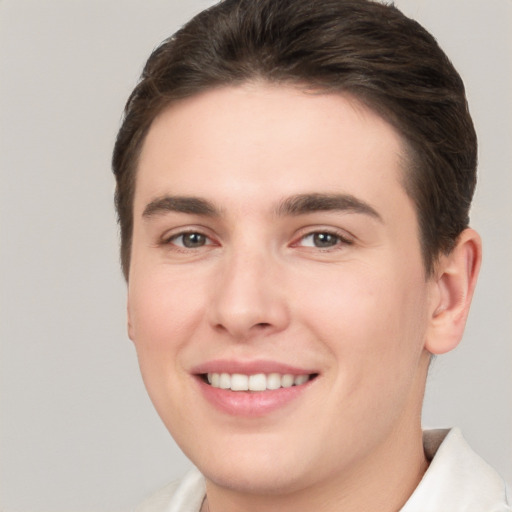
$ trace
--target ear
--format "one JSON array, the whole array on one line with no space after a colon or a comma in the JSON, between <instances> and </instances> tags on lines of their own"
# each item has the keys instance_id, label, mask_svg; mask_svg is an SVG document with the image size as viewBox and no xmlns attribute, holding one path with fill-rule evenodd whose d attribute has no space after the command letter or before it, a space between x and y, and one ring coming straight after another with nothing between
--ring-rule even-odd
<instances>
[{"instance_id":1,"label":"ear","mask_svg":"<svg viewBox=\"0 0 512 512\"><path fill-rule=\"evenodd\" d=\"M432 278L432 285L431 306L429 310L429 324L426 336L425 349L434 354L442 354L454 349L461 340L465 326L479 271L482 257L481 240L477 232L468 228L461 233L453 250L447 255L442 255L436 267L435 277Z\"/></svg>"},{"instance_id":2,"label":"ear","mask_svg":"<svg viewBox=\"0 0 512 512\"><path fill-rule=\"evenodd\" d=\"M130 303L128 298L127 303L127 330L129 338L133 341L134 339L134 330L133 325L131 320Z\"/></svg>"}]
</instances>

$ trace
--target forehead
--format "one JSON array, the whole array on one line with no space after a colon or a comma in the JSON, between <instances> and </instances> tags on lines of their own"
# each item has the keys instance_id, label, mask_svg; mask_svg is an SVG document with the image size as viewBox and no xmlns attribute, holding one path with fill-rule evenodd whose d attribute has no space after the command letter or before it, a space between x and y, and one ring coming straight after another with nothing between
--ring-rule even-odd
<instances>
[{"instance_id":1,"label":"forehead","mask_svg":"<svg viewBox=\"0 0 512 512\"><path fill-rule=\"evenodd\" d=\"M314 93L296 87L261 84L247 84L242 86L220 88L177 102L162 112L154 121L144 142L139 161L136 189L135 208L143 208L143 202L163 194L214 196L221 202L263 191L266 198L313 192L337 192L365 196L368 201L385 188L401 194L405 193L401 185L403 145L401 138L390 124L349 95Z\"/></svg>"}]
</instances>

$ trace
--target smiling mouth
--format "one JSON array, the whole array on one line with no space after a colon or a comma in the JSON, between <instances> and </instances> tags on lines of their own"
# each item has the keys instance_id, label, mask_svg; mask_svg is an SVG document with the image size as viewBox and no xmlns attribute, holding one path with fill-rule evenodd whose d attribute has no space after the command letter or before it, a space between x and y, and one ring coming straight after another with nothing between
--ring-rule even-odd
<instances>
[{"instance_id":1,"label":"smiling mouth","mask_svg":"<svg viewBox=\"0 0 512 512\"><path fill-rule=\"evenodd\" d=\"M260 373L249 375L237 373L209 373L200 375L203 381L213 387L216 388L234 391L246 391L259 392L303 385L317 377L318 374L304 374L298 375L274 373L264 374L266 373Z\"/></svg>"}]
</instances>

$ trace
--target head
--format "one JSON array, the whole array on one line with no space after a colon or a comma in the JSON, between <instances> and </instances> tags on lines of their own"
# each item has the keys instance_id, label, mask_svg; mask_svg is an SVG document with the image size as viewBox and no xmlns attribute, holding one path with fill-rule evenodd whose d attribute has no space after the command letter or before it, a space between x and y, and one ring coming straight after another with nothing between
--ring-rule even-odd
<instances>
[{"instance_id":1,"label":"head","mask_svg":"<svg viewBox=\"0 0 512 512\"><path fill-rule=\"evenodd\" d=\"M423 450L411 440L420 438L421 403L430 354L451 350L460 339L478 269L479 241L466 224L475 178L476 142L460 78L430 35L394 8L369 1L227 0L200 14L153 53L128 103L114 153L123 266L128 282L129 333L136 346L145 385L158 411L177 442L206 475L210 485L254 495L288 495L341 479L349 488L391 463L398 481L418 478ZM239 386L265 387L261 394L238 393Z\"/></svg>"},{"instance_id":2,"label":"head","mask_svg":"<svg viewBox=\"0 0 512 512\"><path fill-rule=\"evenodd\" d=\"M431 275L437 256L451 250L458 236L469 223L468 214L476 181L477 144L475 131L469 114L462 80L433 37L416 22L407 18L395 8L371 1L351 0L328 0L317 2L289 0L276 1L226 0L199 14L155 50L147 62L139 83L129 98L113 154L113 169L117 180L116 203L121 231L121 261L124 274L128 278L133 224L133 203L139 154L146 135L155 117L173 103L211 89L229 85L237 85L257 80L277 84L295 84L312 91L348 93L380 115L400 133L407 147L402 183L416 206L426 275Z\"/></svg>"}]
</instances>

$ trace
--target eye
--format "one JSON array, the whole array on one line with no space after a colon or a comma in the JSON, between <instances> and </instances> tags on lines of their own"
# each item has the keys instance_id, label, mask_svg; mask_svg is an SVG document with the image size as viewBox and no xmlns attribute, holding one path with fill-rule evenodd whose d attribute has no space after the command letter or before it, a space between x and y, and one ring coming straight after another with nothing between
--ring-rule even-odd
<instances>
[{"instance_id":1,"label":"eye","mask_svg":"<svg viewBox=\"0 0 512 512\"><path fill-rule=\"evenodd\" d=\"M333 248L341 244L351 244L351 242L345 238L338 234L325 231L316 232L310 233L302 237L297 245L300 245L304 247L311 247L323 249Z\"/></svg>"},{"instance_id":2,"label":"eye","mask_svg":"<svg viewBox=\"0 0 512 512\"><path fill-rule=\"evenodd\" d=\"M179 247L190 249L200 248L206 245L211 245L212 243L210 239L205 235L201 233L197 232L188 232L175 235L168 239L167 243L171 243Z\"/></svg>"}]
</instances>

